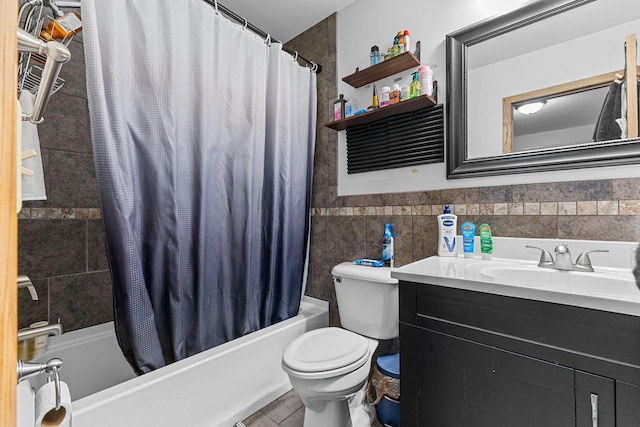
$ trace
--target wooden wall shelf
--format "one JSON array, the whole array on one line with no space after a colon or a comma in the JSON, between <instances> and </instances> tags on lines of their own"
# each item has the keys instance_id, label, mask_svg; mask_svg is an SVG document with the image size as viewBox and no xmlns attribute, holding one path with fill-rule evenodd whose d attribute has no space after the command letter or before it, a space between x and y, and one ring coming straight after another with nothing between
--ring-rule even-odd
<instances>
[{"instance_id":1,"label":"wooden wall shelf","mask_svg":"<svg viewBox=\"0 0 640 427\"><path fill-rule=\"evenodd\" d=\"M420 65L420 59L410 52L406 52L390 59L369 67L347 76L343 77L343 81L355 88L358 88L373 82Z\"/></svg>"},{"instance_id":2,"label":"wooden wall shelf","mask_svg":"<svg viewBox=\"0 0 640 427\"><path fill-rule=\"evenodd\" d=\"M427 95L422 96L391 105L354 116L336 121L326 123L325 126L338 131L346 129L350 127L366 124L380 119L408 112L416 111L426 107L436 105L437 101L433 98Z\"/></svg>"}]
</instances>

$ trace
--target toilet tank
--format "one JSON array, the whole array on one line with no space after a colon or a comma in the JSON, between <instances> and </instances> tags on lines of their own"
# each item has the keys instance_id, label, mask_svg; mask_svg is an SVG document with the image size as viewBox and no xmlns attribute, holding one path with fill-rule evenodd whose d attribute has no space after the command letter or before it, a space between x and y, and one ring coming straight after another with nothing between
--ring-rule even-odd
<instances>
[{"instance_id":1,"label":"toilet tank","mask_svg":"<svg viewBox=\"0 0 640 427\"><path fill-rule=\"evenodd\" d=\"M399 334L399 301L398 280L390 277L391 268L385 267L370 267L357 265L350 262L344 262L335 266L332 270L333 281L336 289L337 301L341 323L344 328L359 334L376 339L388 339L397 338Z\"/></svg>"}]
</instances>

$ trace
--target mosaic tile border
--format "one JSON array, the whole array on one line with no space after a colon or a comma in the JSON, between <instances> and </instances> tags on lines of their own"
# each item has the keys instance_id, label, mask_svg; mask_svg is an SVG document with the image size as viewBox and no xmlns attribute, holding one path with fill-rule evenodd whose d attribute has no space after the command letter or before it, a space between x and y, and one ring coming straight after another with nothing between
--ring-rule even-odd
<instances>
[{"instance_id":1,"label":"mosaic tile border","mask_svg":"<svg viewBox=\"0 0 640 427\"><path fill-rule=\"evenodd\" d=\"M41 219L101 219L101 209L97 208L28 208L24 207L18 215L18 219L30 219L34 220Z\"/></svg>"},{"instance_id":2,"label":"mosaic tile border","mask_svg":"<svg viewBox=\"0 0 640 427\"><path fill-rule=\"evenodd\" d=\"M600 201L554 202L519 202L476 204L450 204L453 213L457 215L484 215L507 216L522 216L526 215L541 216L547 215L556 216L625 216L640 215L640 200L624 200ZM436 205L416 205L361 207L312 208L312 216L403 216L432 215L436 216L442 213L442 204Z\"/></svg>"}]
</instances>

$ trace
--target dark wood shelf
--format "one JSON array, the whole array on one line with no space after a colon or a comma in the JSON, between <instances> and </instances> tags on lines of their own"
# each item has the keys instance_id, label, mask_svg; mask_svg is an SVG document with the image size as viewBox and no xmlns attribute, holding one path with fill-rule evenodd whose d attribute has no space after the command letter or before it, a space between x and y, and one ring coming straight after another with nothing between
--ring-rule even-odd
<instances>
[{"instance_id":1,"label":"dark wood shelf","mask_svg":"<svg viewBox=\"0 0 640 427\"><path fill-rule=\"evenodd\" d=\"M350 127L366 124L380 119L400 114L419 110L431 106L436 105L437 101L433 98L427 95L422 96L385 107L370 111L351 117L331 122L325 124L325 126L338 131L346 129Z\"/></svg>"},{"instance_id":2,"label":"dark wood shelf","mask_svg":"<svg viewBox=\"0 0 640 427\"><path fill-rule=\"evenodd\" d=\"M345 77L342 80L353 87L358 88L373 82L420 65L420 61L412 52L406 52L390 59L369 67Z\"/></svg>"}]
</instances>

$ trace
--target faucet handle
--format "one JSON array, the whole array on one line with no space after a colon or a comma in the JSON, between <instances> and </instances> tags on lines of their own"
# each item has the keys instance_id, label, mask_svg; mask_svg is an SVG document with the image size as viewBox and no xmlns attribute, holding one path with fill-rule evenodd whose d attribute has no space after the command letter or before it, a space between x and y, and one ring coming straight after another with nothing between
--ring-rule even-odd
<instances>
[{"instance_id":1,"label":"faucet handle","mask_svg":"<svg viewBox=\"0 0 640 427\"><path fill-rule=\"evenodd\" d=\"M593 272L594 270L592 266L589 254L597 252L604 253L608 253L610 250L590 250L584 252L577 257L574 268L578 271Z\"/></svg>"},{"instance_id":2,"label":"faucet handle","mask_svg":"<svg viewBox=\"0 0 640 427\"><path fill-rule=\"evenodd\" d=\"M27 275L20 275L18 276L17 277L17 283L18 289L25 288L27 288L31 296L32 300L37 301L38 299L38 295L36 290L33 284Z\"/></svg>"},{"instance_id":3,"label":"faucet handle","mask_svg":"<svg viewBox=\"0 0 640 427\"><path fill-rule=\"evenodd\" d=\"M545 249L540 247L532 246L527 245L526 248L528 248L537 249L541 251L541 256L538 265L538 267L547 268L554 268L554 260L552 255Z\"/></svg>"}]
</instances>

